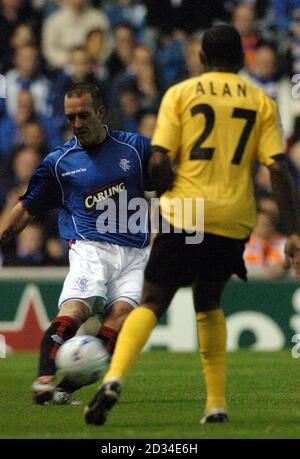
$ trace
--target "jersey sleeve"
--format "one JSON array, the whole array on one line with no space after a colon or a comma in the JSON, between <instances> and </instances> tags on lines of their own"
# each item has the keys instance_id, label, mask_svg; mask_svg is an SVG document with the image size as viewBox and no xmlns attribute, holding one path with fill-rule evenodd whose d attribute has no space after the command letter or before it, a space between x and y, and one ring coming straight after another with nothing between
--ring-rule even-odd
<instances>
[{"instance_id":1,"label":"jersey sleeve","mask_svg":"<svg viewBox=\"0 0 300 459\"><path fill-rule=\"evenodd\" d=\"M41 163L35 171L30 179L28 187L24 195L20 197L20 200L31 215L35 216L62 206L62 195L60 186L56 178L53 165L49 154Z\"/></svg>"},{"instance_id":2,"label":"jersey sleeve","mask_svg":"<svg viewBox=\"0 0 300 459\"><path fill-rule=\"evenodd\" d=\"M168 155L172 161L175 157L180 144L181 132L179 106L179 91L177 86L173 86L165 93L160 106L156 125L151 144L154 147L159 147L168 151Z\"/></svg>"},{"instance_id":3,"label":"jersey sleeve","mask_svg":"<svg viewBox=\"0 0 300 459\"><path fill-rule=\"evenodd\" d=\"M146 191L152 191L153 189L149 175L148 166L149 161L151 154L151 143L149 138L143 136L139 136L138 138L139 144L138 150L142 161L143 177L144 189Z\"/></svg>"},{"instance_id":4,"label":"jersey sleeve","mask_svg":"<svg viewBox=\"0 0 300 459\"><path fill-rule=\"evenodd\" d=\"M275 160L274 156L284 153L284 144L282 131L278 109L276 104L273 100L266 96L265 95L260 114L261 122L259 134L258 151L258 160L262 163L267 166L271 165Z\"/></svg>"}]
</instances>

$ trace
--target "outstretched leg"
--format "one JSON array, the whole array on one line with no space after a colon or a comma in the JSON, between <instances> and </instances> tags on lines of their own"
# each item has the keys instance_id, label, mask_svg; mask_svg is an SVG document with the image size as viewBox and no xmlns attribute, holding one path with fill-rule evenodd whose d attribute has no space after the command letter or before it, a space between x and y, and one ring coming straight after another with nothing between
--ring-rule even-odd
<instances>
[{"instance_id":1,"label":"outstretched leg","mask_svg":"<svg viewBox=\"0 0 300 459\"><path fill-rule=\"evenodd\" d=\"M194 303L196 314L198 331L200 356L205 378L207 397L204 417L200 423L217 422L223 422L228 420L225 395L226 373L226 325L223 311L220 307L221 294L226 283L225 281L212 281L196 280L193 287Z\"/></svg>"},{"instance_id":2,"label":"outstretched leg","mask_svg":"<svg viewBox=\"0 0 300 459\"><path fill-rule=\"evenodd\" d=\"M57 353L61 345L66 341L74 336L82 323L86 321L90 314L90 310L86 304L79 300L70 300L62 305L58 315L52 322L49 327L45 332L41 342L39 366L37 378L33 384L32 388L34 401L39 404L43 404L48 402L52 399L52 395L55 388L55 382L54 384L56 370L55 359Z\"/></svg>"},{"instance_id":3,"label":"outstretched leg","mask_svg":"<svg viewBox=\"0 0 300 459\"><path fill-rule=\"evenodd\" d=\"M145 280L142 304L129 314L119 335L109 370L103 379L104 383L97 392L85 411L85 419L88 424L93 424L100 425L105 422L107 414L117 401L120 393L120 384L134 363L137 357L146 343L159 318L169 305L177 289L175 288L164 288Z\"/></svg>"}]
</instances>

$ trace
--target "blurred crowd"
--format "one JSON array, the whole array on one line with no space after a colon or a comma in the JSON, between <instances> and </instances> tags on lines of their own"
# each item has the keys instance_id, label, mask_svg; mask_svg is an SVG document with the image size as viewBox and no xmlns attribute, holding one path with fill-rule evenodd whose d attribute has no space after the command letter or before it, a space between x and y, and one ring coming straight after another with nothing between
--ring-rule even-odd
<instances>
[{"instance_id":1,"label":"blurred crowd","mask_svg":"<svg viewBox=\"0 0 300 459\"><path fill-rule=\"evenodd\" d=\"M242 37L245 54L245 65L240 75L260 87L278 103L290 169L295 185L299 190L300 156L300 93L296 85L300 78L300 0L83 0L0 0L0 73L6 77L6 98L0 98L0 219L9 211L26 188L30 176L43 157L58 145L69 139L72 135L63 113L63 94L72 82L91 81L102 87L107 110L106 123L113 128L127 130L151 137L155 125L157 112L162 95L169 86L184 79L199 75L203 70L198 57L203 33L209 26L221 23L231 23L238 29ZM249 274L254 277L281 277L284 273L282 266L283 260L284 227L272 196L268 171L264 166L257 165L253 173L257 194L258 220L245 254ZM54 212L35 221L1 255L0 266L66 265L67 245L57 237L56 212Z\"/></svg>"}]
</instances>

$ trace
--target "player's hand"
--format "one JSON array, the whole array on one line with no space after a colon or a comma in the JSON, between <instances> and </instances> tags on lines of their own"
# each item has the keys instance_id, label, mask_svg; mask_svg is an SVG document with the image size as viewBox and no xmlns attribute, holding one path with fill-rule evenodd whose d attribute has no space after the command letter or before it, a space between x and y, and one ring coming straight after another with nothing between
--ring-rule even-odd
<instances>
[{"instance_id":1,"label":"player's hand","mask_svg":"<svg viewBox=\"0 0 300 459\"><path fill-rule=\"evenodd\" d=\"M300 235L296 234L294 234L289 236L286 242L284 252L285 250L285 261L284 265L285 269L287 269L291 267L294 269L294 276L296 279L300 279Z\"/></svg>"}]
</instances>

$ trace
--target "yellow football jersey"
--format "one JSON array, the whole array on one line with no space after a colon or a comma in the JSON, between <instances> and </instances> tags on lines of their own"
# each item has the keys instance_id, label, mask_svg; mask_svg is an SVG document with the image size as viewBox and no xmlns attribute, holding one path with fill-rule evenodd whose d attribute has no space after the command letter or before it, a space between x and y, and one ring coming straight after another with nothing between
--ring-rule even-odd
<instances>
[{"instance_id":1,"label":"yellow football jersey","mask_svg":"<svg viewBox=\"0 0 300 459\"><path fill-rule=\"evenodd\" d=\"M168 155L176 163L176 176L172 189L161 196L161 213L173 226L189 230L194 229L201 230L196 214L199 203L198 198L204 198L204 232L241 239L248 236L255 224L255 203L253 189L253 164L256 159L267 166L275 161L273 157L284 152L282 133L276 104L262 91L233 73L215 72L208 72L198 77L187 80L171 87L164 96L160 108L156 127L152 140L152 145L162 147L168 150ZM191 219L183 218L185 207ZM191 198L188 203L183 198Z\"/></svg>"}]
</instances>

